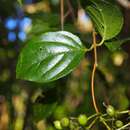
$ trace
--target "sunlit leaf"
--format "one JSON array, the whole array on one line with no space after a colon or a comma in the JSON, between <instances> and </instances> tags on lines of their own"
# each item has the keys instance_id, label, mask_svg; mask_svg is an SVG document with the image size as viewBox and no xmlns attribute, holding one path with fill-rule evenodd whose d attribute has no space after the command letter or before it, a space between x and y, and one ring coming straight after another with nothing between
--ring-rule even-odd
<instances>
[{"instance_id":1,"label":"sunlit leaf","mask_svg":"<svg viewBox=\"0 0 130 130\"><path fill-rule=\"evenodd\" d=\"M80 62L84 55L85 51L85 49L81 42L79 38L71 33L63 31L58 31L60 32L50 32L46 33L35 39L35 38L28 42L26 46L23 49L18 60L17 68L16 72L17 78L31 81L40 82L48 82L56 80L70 73Z\"/></svg>"},{"instance_id":2,"label":"sunlit leaf","mask_svg":"<svg viewBox=\"0 0 130 130\"><path fill-rule=\"evenodd\" d=\"M114 37L121 31L123 23L123 17L121 12L118 6L113 3L103 0L90 0L91 4L87 7L87 11L93 21L95 25L95 26L100 34L102 36L103 40L107 40L112 38Z\"/></svg>"}]
</instances>

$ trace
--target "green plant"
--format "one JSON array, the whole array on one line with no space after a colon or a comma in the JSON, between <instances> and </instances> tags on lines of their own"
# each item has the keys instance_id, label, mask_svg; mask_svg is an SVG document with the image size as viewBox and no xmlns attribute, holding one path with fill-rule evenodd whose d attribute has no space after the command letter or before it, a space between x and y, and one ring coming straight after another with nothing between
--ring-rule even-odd
<instances>
[{"instance_id":1,"label":"green plant","mask_svg":"<svg viewBox=\"0 0 130 130\"><path fill-rule=\"evenodd\" d=\"M86 115L79 115L78 120L78 121L80 124L81 125L86 125L87 121L87 119Z\"/></svg>"},{"instance_id":2,"label":"green plant","mask_svg":"<svg viewBox=\"0 0 130 130\"><path fill-rule=\"evenodd\" d=\"M69 125L69 119L67 117L63 117L65 118L61 119L61 125L64 127L68 127Z\"/></svg>"},{"instance_id":3,"label":"green plant","mask_svg":"<svg viewBox=\"0 0 130 130\"><path fill-rule=\"evenodd\" d=\"M122 43L130 39L128 38L123 40L115 39L117 35L121 31L123 24L123 17L121 12L119 8L115 2L104 1L98 0L91 0L89 5L87 5L86 10L91 18L94 26L92 34L93 43L92 43L90 48L85 47L79 38L75 35L70 32L63 31L64 26L63 5L63 0L61 0L61 25L62 31L50 32L45 33L35 37L28 41L26 46L23 49L20 54L16 70L16 78L41 83L46 83L54 81L59 79L65 76L74 70L79 64L83 58L85 54L89 53L89 51L94 50L94 62L91 79L91 90L94 108L97 113L87 118L85 115L81 115L77 118L71 116L69 120L65 118L61 121L55 121L54 124L57 129L62 129L62 126L70 128L71 130L78 129L91 129L97 121L101 122L108 130L114 129L119 126L119 130L123 129L129 126L130 123L125 124L124 127L121 122L117 121L119 115L127 114L130 112L128 111L115 112L114 108L109 104L106 109L107 114L102 114L99 109L96 100L94 91L94 87L95 73L98 66L97 55L97 48L104 44L109 49L113 51L119 48ZM97 42L96 34L100 34L101 38L100 42ZM116 121L116 126L112 123Z\"/></svg>"},{"instance_id":4,"label":"green plant","mask_svg":"<svg viewBox=\"0 0 130 130\"><path fill-rule=\"evenodd\" d=\"M107 114L112 117L115 116L115 110L113 106L109 105L106 110Z\"/></svg>"},{"instance_id":5,"label":"green plant","mask_svg":"<svg viewBox=\"0 0 130 130\"><path fill-rule=\"evenodd\" d=\"M59 129L63 129L62 128L60 121L55 121L54 124L55 128L61 130Z\"/></svg>"},{"instance_id":6,"label":"green plant","mask_svg":"<svg viewBox=\"0 0 130 130\"><path fill-rule=\"evenodd\" d=\"M123 122L119 120L118 119L115 123L115 124L117 128L121 128L123 126Z\"/></svg>"}]
</instances>

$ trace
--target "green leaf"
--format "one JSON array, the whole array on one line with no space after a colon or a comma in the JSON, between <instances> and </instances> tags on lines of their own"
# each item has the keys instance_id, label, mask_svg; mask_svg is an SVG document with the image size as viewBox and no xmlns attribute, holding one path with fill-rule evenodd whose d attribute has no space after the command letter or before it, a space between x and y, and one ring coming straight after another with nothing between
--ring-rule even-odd
<instances>
[{"instance_id":1,"label":"green leaf","mask_svg":"<svg viewBox=\"0 0 130 130\"><path fill-rule=\"evenodd\" d=\"M32 25L31 29L29 33L29 37L30 35L31 37L37 35L47 32L52 31L57 31L58 27L56 26L59 26L59 20L57 15L50 13L52 14L48 14L38 13L39 14L34 14L31 16L30 16L32 20Z\"/></svg>"},{"instance_id":2,"label":"green leaf","mask_svg":"<svg viewBox=\"0 0 130 130\"><path fill-rule=\"evenodd\" d=\"M71 33L64 31L60 31L56 32L49 32L44 34L37 38L35 38L28 42L26 46L23 49L19 57L17 66L16 71L16 76L17 78L31 81L39 82L43 83L53 81L58 79L70 73L80 62L83 57L86 50L82 44L79 38Z\"/></svg>"},{"instance_id":3,"label":"green leaf","mask_svg":"<svg viewBox=\"0 0 130 130\"><path fill-rule=\"evenodd\" d=\"M124 43L128 41L130 41L130 38L125 38L127 39L118 40L108 41L104 43L109 50L113 52L114 51L115 51L120 48L120 46Z\"/></svg>"},{"instance_id":4,"label":"green leaf","mask_svg":"<svg viewBox=\"0 0 130 130\"><path fill-rule=\"evenodd\" d=\"M46 105L40 104L33 104L33 119L36 121L42 120L50 116L56 108L57 104L58 103L54 103L50 104L44 104Z\"/></svg>"},{"instance_id":5,"label":"green leaf","mask_svg":"<svg viewBox=\"0 0 130 130\"><path fill-rule=\"evenodd\" d=\"M103 40L107 40L111 39L117 35L121 30L123 25L123 17L121 12L118 6L113 3L103 0L90 0L91 4L88 6L87 7L87 11L94 23L96 28L100 34L102 36Z\"/></svg>"},{"instance_id":6,"label":"green leaf","mask_svg":"<svg viewBox=\"0 0 130 130\"><path fill-rule=\"evenodd\" d=\"M51 29L49 23L45 22L44 22L41 20L36 20L38 21L34 21L32 25L32 27L29 33L29 37L31 34L31 36L38 35L42 33L44 33L52 29L52 27Z\"/></svg>"}]
</instances>

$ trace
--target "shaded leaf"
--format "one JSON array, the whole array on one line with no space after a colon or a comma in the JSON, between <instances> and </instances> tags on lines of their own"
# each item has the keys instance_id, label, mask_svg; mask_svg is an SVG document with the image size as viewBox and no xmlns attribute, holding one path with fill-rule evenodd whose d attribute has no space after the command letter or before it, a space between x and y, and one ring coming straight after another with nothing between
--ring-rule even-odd
<instances>
[{"instance_id":1,"label":"shaded leaf","mask_svg":"<svg viewBox=\"0 0 130 130\"><path fill-rule=\"evenodd\" d=\"M32 26L29 32L28 39L30 39L36 35L39 35L46 32L52 31L56 31L58 30L59 20L57 15L53 14L49 14L37 13L39 14L34 14L30 16L32 20Z\"/></svg>"},{"instance_id":2,"label":"shaded leaf","mask_svg":"<svg viewBox=\"0 0 130 130\"><path fill-rule=\"evenodd\" d=\"M87 7L87 11L90 16L92 19L97 29L101 36L102 36L103 40L107 40L112 38L114 37L121 31L123 23L123 17L121 12L119 8L116 4L106 1L100 0L90 0L91 4Z\"/></svg>"},{"instance_id":3,"label":"shaded leaf","mask_svg":"<svg viewBox=\"0 0 130 130\"><path fill-rule=\"evenodd\" d=\"M124 43L128 41L130 41L130 38L126 38L126 39L119 40L109 41L104 43L107 48L111 51L115 51L120 48L120 46Z\"/></svg>"},{"instance_id":4,"label":"shaded leaf","mask_svg":"<svg viewBox=\"0 0 130 130\"><path fill-rule=\"evenodd\" d=\"M45 22L41 21L43 20L38 20L34 22L33 21L32 27L30 33L29 31L30 35L34 36L32 35L35 35L40 34L45 32L51 30L50 27L49 23Z\"/></svg>"},{"instance_id":5,"label":"shaded leaf","mask_svg":"<svg viewBox=\"0 0 130 130\"><path fill-rule=\"evenodd\" d=\"M44 104L46 105L40 104L33 104L33 119L36 121L42 120L50 116L56 108L57 104L58 103L54 103L50 104Z\"/></svg>"},{"instance_id":6,"label":"shaded leaf","mask_svg":"<svg viewBox=\"0 0 130 130\"><path fill-rule=\"evenodd\" d=\"M16 74L17 78L32 81L39 82L43 83L53 81L58 79L70 73L80 62L84 55L85 51L85 49L81 42L79 38L71 33L63 31L59 31L57 32L49 32L44 34L37 38L35 38L28 42L27 45L23 49L18 60L17 68L16 70Z\"/></svg>"}]
</instances>

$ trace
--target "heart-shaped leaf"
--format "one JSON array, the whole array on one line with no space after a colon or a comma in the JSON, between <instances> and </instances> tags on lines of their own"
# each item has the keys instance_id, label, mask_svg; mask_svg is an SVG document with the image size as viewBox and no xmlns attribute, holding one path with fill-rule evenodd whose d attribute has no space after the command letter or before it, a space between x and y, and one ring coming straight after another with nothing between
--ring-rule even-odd
<instances>
[{"instance_id":1,"label":"heart-shaped leaf","mask_svg":"<svg viewBox=\"0 0 130 130\"><path fill-rule=\"evenodd\" d=\"M114 37L121 31L123 23L123 17L121 12L118 6L113 3L109 2L110 1L100 0L90 0L91 4L87 7L87 11L93 21L95 25L95 26L102 37L104 41L105 40L112 39Z\"/></svg>"},{"instance_id":2,"label":"heart-shaped leaf","mask_svg":"<svg viewBox=\"0 0 130 130\"><path fill-rule=\"evenodd\" d=\"M50 32L46 33L35 39L33 39L29 42L27 44L23 49L19 57L17 66L16 73L17 78L26 80L44 83L44 82L48 82L56 80L70 73L80 62L84 55L85 51L85 49L81 42L79 38L71 33L64 31L60 31L56 32Z\"/></svg>"}]
</instances>

